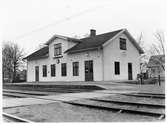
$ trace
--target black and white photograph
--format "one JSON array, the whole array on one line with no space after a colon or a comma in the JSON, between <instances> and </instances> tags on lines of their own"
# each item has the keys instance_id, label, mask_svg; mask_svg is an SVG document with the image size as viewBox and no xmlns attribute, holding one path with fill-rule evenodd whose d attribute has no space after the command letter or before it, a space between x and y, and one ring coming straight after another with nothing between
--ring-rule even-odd
<instances>
[{"instance_id":1,"label":"black and white photograph","mask_svg":"<svg viewBox=\"0 0 167 124\"><path fill-rule=\"evenodd\" d=\"M2 123L35 123L39 122L44 123L55 122L111 122L109 123L119 122L123 123L128 122L165 122L165 62L167 27L167 19L165 18L167 9L165 0L0 0L0 9L2 16L0 21L2 34L1 45L1 85L2 90L1 101Z\"/></svg>"}]
</instances>

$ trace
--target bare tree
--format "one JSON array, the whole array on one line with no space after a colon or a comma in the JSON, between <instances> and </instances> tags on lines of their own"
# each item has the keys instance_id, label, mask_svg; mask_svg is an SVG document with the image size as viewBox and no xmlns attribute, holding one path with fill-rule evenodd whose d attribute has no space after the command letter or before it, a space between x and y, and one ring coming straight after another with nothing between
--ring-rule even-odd
<instances>
[{"instance_id":1,"label":"bare tree","mask_svg":"<svg viewBox=\"0 0 167 124\"><path fill-rule=\"evenodd\" d=\"M161 69L165 70L165 61L164 63L165 59L164 61L165 57L164 59L165 55L165 42L164 33L161 31L157 31L154 35L154 36L156 40L155 41L151 46L149 52L150 56L155 55L161 55L158 57L159 56L155 57L155 58L156 63L160 63L158 64L163 68Z\"/></svg>"},{"instance_id":2,"label":"bare tree","mask_svg":"<svg viewBox=\"0 0 167 124\"><path fill-rule=\"evenodd\" d=\"M3 45L2 49L2 53L3 69L3 80L5 77L9 79L10 82L14 82L16 79L16 75L20 65L21 65L23 56L23 50L19 48L19 47L16 43L10 42L4 42Z\"/></svg>"},{"instance_id":3,"label":"bare tree","mask_svg":"<svg viewBox=\"0 0 167 124\"><path fill-rule=\"evenodd\" d=\"M152 44L150 49L150 53L154 55L165 55L165 42L164 33L160 31L157 31L154 35L155 39L156 39L154 43Z\"/></svg>"}]
</instances>

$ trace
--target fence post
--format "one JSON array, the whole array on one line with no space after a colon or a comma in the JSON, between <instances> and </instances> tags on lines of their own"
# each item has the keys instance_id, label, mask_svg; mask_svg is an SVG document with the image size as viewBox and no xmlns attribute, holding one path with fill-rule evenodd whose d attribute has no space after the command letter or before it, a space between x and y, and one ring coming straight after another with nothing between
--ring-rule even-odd
<instances>
[{"instance_id":1,"label":"fence post","mask_svg":"<svg viewBox=\"0 0 167 124\"><path fill-rule=\"evenodd\" d=\"M140 74L141 86L143 84L142 75L143 74Z\"/></svg>"}]
</instances>

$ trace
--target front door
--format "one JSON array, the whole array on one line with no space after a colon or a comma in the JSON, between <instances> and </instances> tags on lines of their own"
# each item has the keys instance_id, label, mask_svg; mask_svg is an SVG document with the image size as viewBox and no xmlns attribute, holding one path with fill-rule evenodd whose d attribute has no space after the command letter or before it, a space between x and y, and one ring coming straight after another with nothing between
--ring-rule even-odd
<instances>
[{"instance_id":1,"label":"front door","mask_svg":"<svg viewBox=\"0 0 167 124\"><path fill-rule=\"evenodd\" d=\"M38 83L39 79L39 66L35 66L35 81L37 81Z\"/></svg>"},{"instance_id":2,"label":"front door","mask_svg":"<svg viewBox=\"0 0 167 124\"><path fill-rule=\"evenodd\" d=\"M133 76L132 67L132 63L128 63L128 80L133 80Z\"/></svg>"},{"instance_id":3,"label":"front door","mask_svg":"<svg viewBox=\"0 0 167 124\"><path fill-rule=\"evenodd\" d=\"M85 81L93 81L93 60L88 60L90 61L85 61Z\"/></svg>"}]
</instances>

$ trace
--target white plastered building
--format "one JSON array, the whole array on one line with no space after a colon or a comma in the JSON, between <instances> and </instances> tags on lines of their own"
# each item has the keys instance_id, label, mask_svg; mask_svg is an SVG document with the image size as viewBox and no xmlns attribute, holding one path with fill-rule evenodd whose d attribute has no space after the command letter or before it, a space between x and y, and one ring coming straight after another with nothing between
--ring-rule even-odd
<instances>
[{"instance_id":1,"label":"white plastered building","mask_svg":"<svg viewBox=\"0 0 167 124\"><path fill-rule=\"evenodd\" d=\"M45 43L46 46L38 50L26 57L27 61L27 81L30 82L40 81L38 82L55 81L100 81L121 80L134 80L137 78L137 74L140 73L140 54L144 53L140 46L139 46L135 40L131 35L126 29L122 29L102 34L96 35L96 31L92 29L89 37L78 39L57 35L55 35Z\"/></svg>"}]
</instances>

